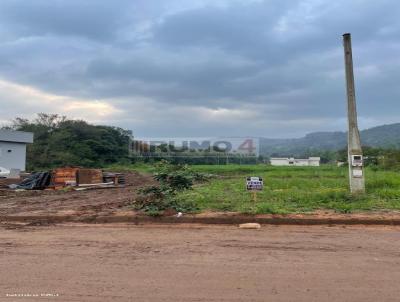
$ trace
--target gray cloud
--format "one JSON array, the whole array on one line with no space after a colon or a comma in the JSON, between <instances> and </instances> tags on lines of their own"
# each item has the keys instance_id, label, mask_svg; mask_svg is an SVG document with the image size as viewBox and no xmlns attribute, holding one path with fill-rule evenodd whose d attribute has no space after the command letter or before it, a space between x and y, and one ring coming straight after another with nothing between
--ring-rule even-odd
<instances>
[{"instance_id":1,"label":"gray cloud","mask_svg":"<svg viewBox=\"0 0 400 302\"><path fill-rule=\"evenodd\" d=\"M323 130L343 130L345 126L345 91L341 37L344 32L352 32L360 119L363 127L395 121L400 109L398 105L400 60L397 55L400 49L400 5L395 0L369 1L277 0L253 1L249 0L221 1L198 0L194 1L126 1L61 1L13 1L5 0L0 3L0 78L5 82L20 85L12 91L28 87L36 89L41 93L64 97L75 104L85 104L86 108L93 108L88 103L99 104L99 110L84 116L96 122L111 123L129 128L144 135L231 135L233 131L239 135L290 136ZM9 91L0 91L2 107L0 120L5 120L19 114L32 115L35 110L31 103L23 110L13 109ZM78 116L76 109L68 111L57 103L48 102L44 108ZM107 115L103 108L113 108Z\"/></svg>"},{"instance_id":2,"label":"gray cloud","mask_svg":"<svg viewBox=\"0 0 400 302\"><path fill-rule=\"evenodd\" d=\"M87 1L70 0L66 1L54 1L40 0L34 1L12 0L4 0L1 4L0 17L4 23L11 27L15 36L43 36L47 35L78 36L90 39L101 40L110 39L114 36L119 25L119 18L124 12L125 6L129 4L129 1L118 1L112 2L91 0Z\"/></svg>"}]
</instances>

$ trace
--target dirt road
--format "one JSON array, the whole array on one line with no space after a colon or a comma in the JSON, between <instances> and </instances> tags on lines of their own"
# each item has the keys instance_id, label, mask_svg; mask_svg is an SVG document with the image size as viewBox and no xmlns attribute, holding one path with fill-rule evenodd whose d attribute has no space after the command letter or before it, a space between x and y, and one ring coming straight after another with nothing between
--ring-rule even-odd
<instances>
[{"instance_id":1,"label":"dirt road","mask_svg":"<svg viewBox=\"0 0 400 302\"><path fill-rule=\"evenodd\" d=\"M0 227L0 301L298 301L400 301L400 227L335 227L263 226L261 230L242 230L232 226L184 226L85 225L72 225L18 227L11 225ZM49 297L36 297L42 293Z\"/></svg>"}]
</instances>

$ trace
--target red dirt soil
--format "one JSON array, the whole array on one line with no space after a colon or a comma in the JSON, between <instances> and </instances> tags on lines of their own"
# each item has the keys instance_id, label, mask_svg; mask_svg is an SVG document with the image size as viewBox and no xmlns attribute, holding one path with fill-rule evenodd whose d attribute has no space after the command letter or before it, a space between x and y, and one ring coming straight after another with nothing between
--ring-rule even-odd
<instances>
[{"instance_id":1,"label":"red dirt soil","mask_svg":"<svg viewBox=\"0 0 400 302\"><path fill-rule=\"evenodd\" d=\"M37 191L28 190L24 191L17 191L0 189L0 221L35 221L39 218L48 219L52 221L67 221L120 222L131 221L139 216L142 222L152 222L152 219L134 211L132 205L138 194L137 189L156 184L151 175L147 175L136 172L125 173L126 186L119 188L91 189L80 191L51 190ZM155 219L159 222L177 222L186 223L190 222L203 223L214 223L235 224L247 222L252 222L280 224L373 224L400 225L400 213L396 211L388 211L342 214L331 211L317 211L307 214L273 215L269 214L252 216L239 213L219 212L205 212L194 215L185 214L182 218L176 220L173 216L176 212L164 213L164 215L163 220Z\"/></svg>"},{"instance_id":2,"label":"red dirt soil","mask_svg":"<svg viewBox=\"0 0 400 302\"><path fill-rule=\"evenodd\" d=\"M127 208L134 200L137 195L137 189L150 185L155 183L151 176L138 173L125 173L126 182L126 186L121 188L90 189L82 191L47 190L41 191L22 191L0 190L0 216L13 215L91 215L95 214L108 215Z\"/></svg>"}]
</instances>

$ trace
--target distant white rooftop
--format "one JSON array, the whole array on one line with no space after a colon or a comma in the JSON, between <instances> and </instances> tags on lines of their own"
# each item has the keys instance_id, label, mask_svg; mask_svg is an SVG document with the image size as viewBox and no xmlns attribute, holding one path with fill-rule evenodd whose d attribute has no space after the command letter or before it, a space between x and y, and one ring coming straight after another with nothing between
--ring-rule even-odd
<instances>
[{"instance_id":1,"label":"distant white rooftop","mask_svg":"<svg viewBox=\"0 0 400 302\"><path fill-rule=\"evenodd\" d=\"M296 159L292 157L293 158L270 158L270 161L271 165L276 166L289 166L291 165L296 166L319 166L320 164L320 157L310 157L307 159Z\"/></svg>"},{"instance_id":2,"label":"distant white rooftop","mask_svg":"<svg viewBox=\"0 0 400 302\"><path fill-rule=\"evenodd\" d=\"M0 141L7 142L26 143L33 143L33 133L29 132L0 129Z\"/></svg>"}]
</instances>

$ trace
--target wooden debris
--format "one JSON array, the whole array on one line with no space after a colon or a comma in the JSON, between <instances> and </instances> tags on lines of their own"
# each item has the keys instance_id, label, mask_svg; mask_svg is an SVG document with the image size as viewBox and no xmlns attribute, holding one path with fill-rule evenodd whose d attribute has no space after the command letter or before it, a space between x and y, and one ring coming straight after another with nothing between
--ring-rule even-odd
<instances>
[{"instance_id":1,"label":"wooden debris","mask_svg":"<svg viewBox=\"0 0 400 302\"><path fill-rule=\"evenodd\" d=\"M76 184L78 167L65 167L63 168L58 168L53 170L52 173L52 183L56 189L62 187L60 188L67 186L67 182L71 187L71 185L75 186Z\"/></svg>"},{"instance_id":2,"label":"wooden debris","mask_svg":"<svg viewBox=\"0 0 400 302\"><path fill-rule=\"evenodd\" d=\"M84 169L82 168L78 170L77 175L77 182L79 185L82 184L93 184L102 183L103 181L103 173L101 169Z\"/></svg>"}]
</instances>

